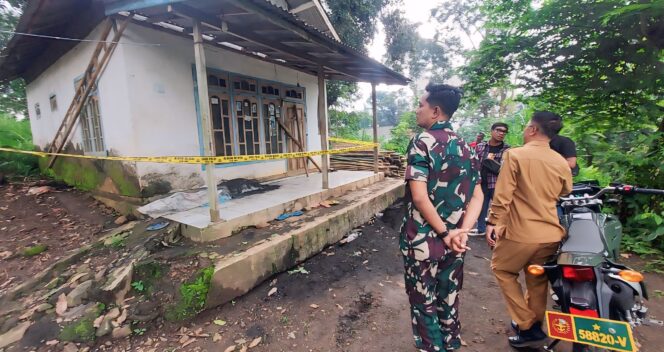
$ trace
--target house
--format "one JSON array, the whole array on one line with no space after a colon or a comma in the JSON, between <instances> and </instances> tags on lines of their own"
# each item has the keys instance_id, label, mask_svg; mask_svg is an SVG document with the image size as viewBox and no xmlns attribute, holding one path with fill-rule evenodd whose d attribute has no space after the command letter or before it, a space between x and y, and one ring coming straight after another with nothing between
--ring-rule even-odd
<instances>
[{"instance_id":1,"label":"house","mask_svg":"<svg viewBox=\"0 0 664 352\"><path fill-rule=\"evenodd\" d=\"M0 80L24 77L34 143L40 150L94 156L239 156L327 149L327 120L325 106L325 80L365 81L373 83L407 84L406 78L340 42L319 0L57 0L33 0L27 2L15 34L0 57ZM43 167L54 176L74 185L90 190L110 201L137 202L155 194L213 184L222 179L271 177L295 174L313 166L313 162L298 159L238 162L213 165L175 164L54 157L43 160ZM327 178L326 157L315 157L323 172Z\"/></svg>"}]
</instances>

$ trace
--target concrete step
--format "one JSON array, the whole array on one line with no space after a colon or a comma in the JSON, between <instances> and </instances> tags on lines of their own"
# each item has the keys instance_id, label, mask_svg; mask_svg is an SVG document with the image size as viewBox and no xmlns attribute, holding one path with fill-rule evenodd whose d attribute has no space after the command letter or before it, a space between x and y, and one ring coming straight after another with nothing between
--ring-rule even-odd
<instances>
[{"instance_id":1,"label":"concrete step","mask_svg":"<svg viewBox=\"0 0 664 352\"><path fill-rule=\"evenodd\" d=\"M326 212L312 212L305 215L311 217L303 220L302 225L286 232L274 235L267 240L260 242L244 251L229 257L225 257L216 262L215 269L207 299L207 308L218 306L246 293L275 274L286 270L322 251L326 247L339 241L352 229L367 222L372 216L386 208L404 195L404 182L400 179L384 179L384 180L348 193L337 198L340 204Z\"/></svg>"}]
</instances>

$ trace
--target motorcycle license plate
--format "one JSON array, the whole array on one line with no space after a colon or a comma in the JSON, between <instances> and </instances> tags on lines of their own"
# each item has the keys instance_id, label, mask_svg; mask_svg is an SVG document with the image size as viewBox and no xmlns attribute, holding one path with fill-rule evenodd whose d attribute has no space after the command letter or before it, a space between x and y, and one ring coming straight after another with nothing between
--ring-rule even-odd
<instances>
[{"instance_id":1,"label":"motorcycle license plate","mask_svg":"<svg viewBox=\"0 0 664 352\"><path fill-rule=\"evenodd\" d=\"M567 314L558 312L546 311L546 318L548 330L548 334L551 338L581 343L598 347L611 349L617 351L628 351L632 352L637 350L633 338L631 326L625 322Z\"/></svg>"}]
</instances>

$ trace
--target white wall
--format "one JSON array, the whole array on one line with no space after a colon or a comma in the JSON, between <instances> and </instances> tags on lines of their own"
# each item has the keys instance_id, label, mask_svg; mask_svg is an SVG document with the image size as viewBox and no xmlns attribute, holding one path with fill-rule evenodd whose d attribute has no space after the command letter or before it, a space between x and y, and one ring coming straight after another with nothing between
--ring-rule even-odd
<instances>
[{"instance_id":1,"label":"white wall","mask_svg":"<svg viewBox=\"0 0 664 352\"><path fill-rule=\"evenodd\" d=\"M194 97L194 80L192 70L194 59L193 41L137 25L129 25L123 40L135 43L159 43L163 46L125 46L125 54L128 86L135 131L133 144L140 155L200 155L199 135ZM206 67L294 85L298 83L306 89L307 146L311 150L320 150L320 138L317 126L317 77L217 48L207 46L206 51ZM203 184L204 173L199 165L144 164L137 164L138 173L146 183L156 174L166 175L166 179L177 189L184 189ZM217 179L229 179L238 177L255 178L287 172L286 161L281 161L241 164L216 169Z\"/></svg>"},{"instance_id":2,"label":"white wall","mask_svg":"<svg viewBox=\"0 0 664 352\"><path fill-rule=\"evenodd\" d=\"M73 98L75 91L75 80L81 77L90 60L92 53L96 47L96 43L85 42L79 44L59 59L26 87L29 115L32 131L34 144L44 149L46 145L51 143ZM98 84L98 93L100 97L100 112L102 124L102 128L106 149L122 155L127 155L134 150L133 146L127 143L127 134L132 133L129 105L126 82L124 78L125 64L123 57L123 46L118 46L110 60ZM82 149L82 135L79 123L68 140ZM53 94L57 95L57 110L51 111L49 97ZM100 25L86 39L99 39ZM40 120L36 118L35 107L36 102L40 104L41 116ZM121 129L116 126L126 126Z\"/></svg>"},{"instance_id":3,"label":"white wall","mask_svg":"<svg viewBox=\"0 0 664 352\"><path fill-rule=\"evenodd\" d=\"M194 82L192 72L194 61L193 41L170 34L136 25L130 23L123 36L122 43L140 43L161 44L161 46L120 44L99 83L100 106L106 149L116 151L119 155L134 156L200 155L199 136L194 98ZM73 96L74 90L74 79L82 73L95 45L82 43L61 58L27 88L30 115L35 143L42 147L51 141ZM306 99L307 145L309 150L320 150L320 137L317 125L317 77L214 47L206 47L207 67L293 85L298 83L305 88ZM203 184L204 173L200 165L137 163L136 167L143 186L156 177L170 181L174 189L186 189ZM254 178L283 173L287 170L286 161L280 161L244 164L216 169L217 179L229 179L239 177ZM52 92L58 95L58 110L51 114L48 98ZM42 116L40 120L34 120L34 102L40 102ZM81 143L80 129L76 128L74 143ZM87 38L97 38L98 29Z\"/></svg>"}]
</instances>

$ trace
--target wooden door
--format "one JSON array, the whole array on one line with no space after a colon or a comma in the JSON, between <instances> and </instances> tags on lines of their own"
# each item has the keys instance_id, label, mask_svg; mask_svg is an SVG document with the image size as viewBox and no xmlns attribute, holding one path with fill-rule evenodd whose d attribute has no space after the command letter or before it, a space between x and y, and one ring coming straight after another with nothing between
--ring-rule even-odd
<instances>
[{"instance_id":1,"label":"wooden door","mask_svg":"<svg viewBox=\"0 0 664 352\"><path fill-rule=\"evenodd\" d=\"M304 117L304 108L303 104L291 103L285 103L286 111L284 122L284 125L289 129L293 136L295 138L299 141L303 148L302 150L289 138L287 142L287 151L292 152L307 151L306 134L306 127ZM289 159L288 164L288 171L303 169L307 166L307 158L300 158L296 159Z\"/></svg>"}]
</instances>

